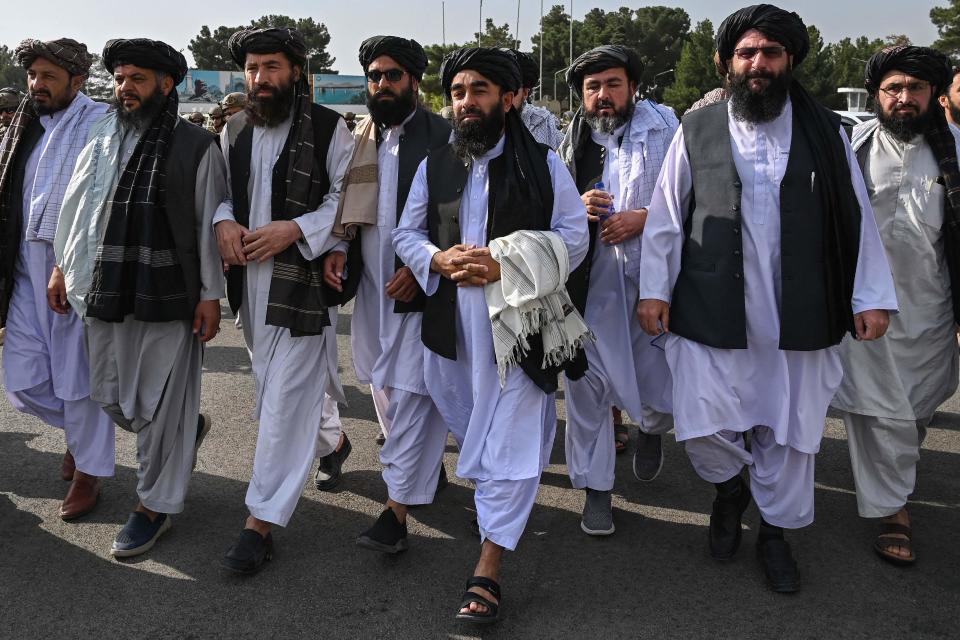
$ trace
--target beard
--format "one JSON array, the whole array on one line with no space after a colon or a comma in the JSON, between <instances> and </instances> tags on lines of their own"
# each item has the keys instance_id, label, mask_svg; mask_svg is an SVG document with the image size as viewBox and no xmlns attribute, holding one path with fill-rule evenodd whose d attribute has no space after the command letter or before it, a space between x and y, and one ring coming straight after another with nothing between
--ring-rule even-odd
<instances>
[{"instance_id":1,"label":"beard","mask_svg":"<svg viewBox=\"0 0 960 640\"><path fill-rule=\"evenodd\" d=\"M133 110L127 110L124 106L121 98L114 96L111 102L116 111L119 122L124 126L143 130L158 116L165 107L168 96L164 95L158 85L153 93L141 99L140 106Z\"/></svg>"},{"instance_id":2,"label":"beard","mask_svg":"<svg viewBox=\"0 0 960 640\"><path fill-rule=\"evenodd\" d=\"M602 116L597 114L601 108L615 108L612 102L607 100L600 100L597 105L596 109L584 112L584 119L593 130L599 133L612 134L622 126L629 122L633 115L635 108L635 103L630 99L623 109L615 109L615 113L610 116Z\"/></svg>"},{"instance_id":3,"label":"beard","mask_svg":"<svg viewBox=\"0 0 960 640\"><path fill-rule=\"evenodd\" d=\"M31 106L38 115L51 115L64 109L69 106L74 98L66 94L57 96L53 96L49 91L42 90L37 92L30 91L30 102ZM39 96L44 96L48 99L45 104L39 103L36 98Z\"/></svg>"},{"instance_id":4,"label":"beard","mask_svg":"<svg viewBox=\"0 0 960 640\"><path fill-rule=\"evenodd\" d=\"M952 100L948 100L948 105L949 111L954 123L960 124L960 108L954 104Z\"/></svg>"},{"instance_id":5,"label":"beard","mask_svg":"<svg viewBox=\"0 0 960 640\"><path fill-rule=\"evenodd\" d=\"M918 135L925 133L929 126L931 118L930 108L921 112L918 107L914 113L899 115L893 113L887 114L879 105L876 109L876 114L881 127L897 140L906 143L912 140ZM955 110L951 101L950 106L952 114Z\"/></svg>"},{"instance_id":6,"label":"beard","mask_svg":"<svg viewBox=\"0 0 960 640\"><path fill-rule=\"evenodd\" d=\"M374 122L380 127L390 127L400 125L416 107L417 99L414 93L411 82L406 89L396 93L388 89L378 91L373 96L368 92L366 98L367 107ZM393 99L387 98L389 95Z\"/></svg>"},{"instance_id":7,"label":"beard","mask_svg":"<svg viewBox=\"0 0 960 640\"><path fill-rule=\"evenodd\" d=\"M792 73L789 69L778 74L765 71L752 71L745 74L736 74L732 71L728 72L727 81L733 115L736 120L754 123L763 123L771 121L781 114L787 99L792 81ZM750 79L763 78L769 81L768 85L759 92L753 91L749 85Z\"/></svg>"},{"instance_id":8,"label":"beard","mask_svg":"<svg viewBox=\"0 0 960 640\"><path fill-rule=\"evenodd\" d=\"M256 85L247 94L247 103L244 109L254 126L265 127L269 128L278 126L289 117L295 97L295 89L292 81L288 84L276 87L268 85ZM270 92L269 96L259 96L258 91L266 90Z\"/></svg>"},{"instance_id":9,"label":"beard","mask_svg":"<svg viewBox=\"0 0 960 640\"><path fill-rule=\"evenodd\" d=\"M457 156L462 160L467 161L480 156L494 147L503 133L505 121L505 114L502 103L498 102L489 113L483 113L479 107L472 107L455 118L453 148ZM480 120L462 121L464 115L480 115Z\"/></svg>"}]
</instances>

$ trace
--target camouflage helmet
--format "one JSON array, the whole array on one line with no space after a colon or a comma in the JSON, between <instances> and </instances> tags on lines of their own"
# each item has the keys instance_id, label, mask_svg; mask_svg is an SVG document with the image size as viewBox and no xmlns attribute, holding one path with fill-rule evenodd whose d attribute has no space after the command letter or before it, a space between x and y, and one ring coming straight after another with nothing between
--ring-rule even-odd
<instances>
[{"instance_id":1,"label":"camouflage helmet","mask_svg":"<svg viewBox=\"0 0 960 640\"><path fill-rule=\"evenodd\" d=\"M247 100L246 95L242 92L234 92L226 95L221 102L220 105L223 109L238 108L244 108Z\"/></svg>"},{"instance_id":2,"label":"camouflage helmet","mask_svg":"<svg viewBox=\"0 0 960 640\"><path fill-rule=\"evenodd\" d=\"M203 124L205 121L205 117L202 113L198 112L192 112L186 117L189 121L195 124Z\"/></svg>"},{"instance_id":3,"label":"camouflage helmet","mask_svg":"<svg viewBox=\"0 0 960 640\"><path fill-rule=\"evenodd\" d=\"M224 113L223 108L218 105L213 107L209 113L210 118L213 119L224 118Z\"/></svg>"},{"instance_id":4,"label":"camouflage helmet","mask_svg":"<svg viewBox=\"0 0 960 640\"><path fill-rule=\"evenodd\" d=\"M19 105L22 99L20 92L16 89L8 87L0 89L0 109L6 110L9 109L16 109Z\"/></svg>"}]
</instances>

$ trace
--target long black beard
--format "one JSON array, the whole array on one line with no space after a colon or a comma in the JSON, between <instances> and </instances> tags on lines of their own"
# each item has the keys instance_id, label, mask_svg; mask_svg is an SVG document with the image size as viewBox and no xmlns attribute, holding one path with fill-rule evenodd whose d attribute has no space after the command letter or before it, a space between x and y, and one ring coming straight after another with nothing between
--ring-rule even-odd
<instances>
[{"instance_id":1,"label":"long black beard","mask_svg":"<svg viewBox=\"0 0 960 640\"><path fill-rule=\"evenodd\" d=\"M498 102L489 114L485 114L477 108L471 109L465 113L482 115L480 120L464 122L461 120L462 116L458 115L454 124L454 139L452 143L454 151L458 157L467 162L474 158L481 156L496 145L503 133L505 121L505 114L502 104Z\"/></svg>"},{"instance_id":2,"label":"long black beard","mask_svg":"<svg viewBox=\"0 0 960 640\"><path fill-rule=\"evenodd\" d=\"M119 98L115 96L112 99L112 103L116 110L119 122L126 127L133 127L142 131L161 113L165 106L167 98L162 92L158 86L152 94L142 99L139 107L131 111L126 109Z\"/></svg>"},{"instance_id":3,"label":"long black beard","mask_svg":"<svg viewBox=\"0 0 960 640\"><path fill-rule=\"evenodd\" d=\"M295 86L291 83L285 86L273 87L263 87L257 86L248 92L246 105L244 109L254 126L271 128L280 125L289 117L295 97ZM271 96L267 98L261 97L256 94L263 89L271 91Z\"/></svg>"},{"instance_id":4,"label":"long black beard","mask_svg":"<svg viewBox=\"0 0 960 640\"><path fill-rule=\"evenodd\" d=\"M367 93L366 102L370 115L378 126L385 127L390 127L402 124L415 108L418 101L410 84L406 89L396 93L389 90L381 91L374 95ZM391 95L394 99L383 99L375 96Z\"/></svg>"},{"instance_id":5,"label":"long black beard","mask_svg":"<svg viewBox=\"0 0 960 640\"><path fill-rule=\"evenodd\" d=\"M599 133L612 134L631 119L635 110L635 104L631 99L624 108L615 110L614 116L601 116L597 115L597 111L603 107L613 107L612 103L606 102L599 102L596 110L584 112L584 119L591 128L593 130Z\"/></svg>"},{"instance_id":6,"label":"long black beard","mask_svg":"<svg viewBox=\"0 0 960 640\"><path fill-rule=\"evenodd\" d=\"M904 118L884 114L882 109L878 106L876 110L877 117L881 127L897 140L906 143L911 141L918 135L925 133L929 126L931 118L931 114L929 109L917 115L912 115L908 117ZM953 110L952 103L951 110Z\"/></svg>"},{"instance_id":7,"label":"long black beard","mask_svg":"<svg viewBox=\"0 0 960 640\"><path fill-rule=\"evenodd\" d=\"M730 95L732 114L736 120L757 123L763 123L772 121L781 114L787 100L792 80L792 72L788 70L777 75L766 71L760 72L754 72L744 75L734 74L731 70L727 76L728 91ZM755 78L765 78L770 81L766 88L757 94L749 88L748 81Z\"/></svg>"}]
</instances>

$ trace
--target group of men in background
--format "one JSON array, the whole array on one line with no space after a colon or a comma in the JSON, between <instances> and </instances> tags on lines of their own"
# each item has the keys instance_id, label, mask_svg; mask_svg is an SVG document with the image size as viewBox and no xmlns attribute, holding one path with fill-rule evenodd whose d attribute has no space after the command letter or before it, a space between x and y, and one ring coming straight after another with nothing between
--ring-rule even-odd
<instances>
[{"instance_id":1,"label":"group of men in background","mask_svg":"<svg viewBox=\"0 0 960 640\"><path fill-rule=\"evenodd\" d=\"M248 28L230 37L230 53L247 78L244 100L228 98L210 116L219 138L180 119L176 86L188 71L183 56L166 43L142 38L109 40L102 55L116 85L110 109L81 93L92 59L85 45L69 39L23 41L14 54L27 73L28 97L0 91L5 132L0 147L0 309L7 327L3 383L13 406L64 430L68 450L60 473L71 483L59 513L65 521L82 517L97 505L101 478L114 474L114 425L137 434L137 504L110 548L117 558L148 552L183 509L192 469L212 422L199 411L203 345L218 334L222 297L237 315L252 364L259 430L243 528L221 561L232 572L255 574L273 554L273 528L287 526L318 456L317 486L338 476L351 443L330 418L331 404L342 400L334 329L339 306L354 299L350 338L357 378L369 385L385 441L380 454L388 498L380 517L356 539L359 546L392 555L406 550L409 507L430 503L448 480L442 457L450 434L460 450L456 474L474 486L480 552L455 617L484 624L499 618L503 551L517 548L557 431L555 393L563 374L567 417L565 447L571 486L585 491L581 530L590 535L611 535L617 410L624 410L641 428L633 468L639 480L654 480L663 464L662 435L674 429L699 477L716 486L707 543L714 559L733 559L741 542L743 513L753 501L762 515L756 543L766 581L775 592L799 590L800 571L784 531L813 523L815 461L830 405L843 412L861 516L883 519L874 550L898 565L915 561L906 503L914 487L920 446L935 409L957 389L960 250L960 169L954 130L956 79L945 56L929 48L897 45L874 54L864 73L879 116L847 138L836 115L819 105L792 75L811 47L800 16L765 3L737 10L718 28L716 65L728 97L677 118L671 109L636 96L643 66L637 52L619 45L598 46L573 61L566 80L583 105L563 133L550 113L528 102L540 69L516 50L471 47L450 53L440 67L441 85L452 105L452 123L424 109L417 96L428 58L416 40L376 35L360 45L370 115L351 130L338 114L312 102L306 79L306 44L293 28Z\"/></svg>"}]
</instances>

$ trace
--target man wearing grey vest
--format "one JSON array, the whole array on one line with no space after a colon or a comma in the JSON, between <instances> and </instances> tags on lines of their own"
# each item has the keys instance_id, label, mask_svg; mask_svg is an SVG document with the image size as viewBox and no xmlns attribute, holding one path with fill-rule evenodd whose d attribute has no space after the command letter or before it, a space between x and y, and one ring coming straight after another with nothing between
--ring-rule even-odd
<instances>
[{"instance_id":1,"label":"man wearing grey vest","mask_svg":"<svg viewBox=\"0 0 960 640\"><path fill-rule=\"evenodd\" d=\"M845 375L832 406L841 410L847 434L860 516L883 519L873 549L882 558L900 566L915 562L906 503L915 486L921 442L938 406L952 396L958 386L958 355L955 327L960 309L960 243L955 231L960 210L960 175L957 140L935 98L950 85L952 73L947 56L928 47L896 46L877 52L867 64L866 85L876 101L878 119L855 128L851 142L863 172L886 252L892 267L900 308L883 340L863 344L846 338L841 347Z\"/></svg>"},{"instance_id":2,"label":"man wearing grey vest","mask_svg":"<svg viewBox=\"0 0 960 640\"><path fill-rule=\"evenodd\" d=\"M138 505L114 541L111 553L118 558L145 553L171 525L171 515L182 511L197 448L210 424L199 414L203 345L218 333L223 282L221 263L211 223L226 190L225 168L213 135L178 118L176 86L187 72L184 57L166 43L140 38L109 40L101 58L115 80L116 108L94 124L65 195L54 244L58 266L48 288L49 305L62 314L70 307L86 318L86 335L89 352L91 396L119 426L136 434L138 464Z\"/></svg>"},{"instance_id":3,"label":"man wearing grey vest","mask_svg":"<svg viewBox=\"0 0 960 640\"><path fill-rule=\"evenodd\" d=\"M790 593L800 589L800 573L782 529L804 528L814 520L814 463L823 431L827 408L842 376L838 344L848 331L862 341L882 337L896 302L891 276L858 166L836 115L820 106L790 74L810 50L806 27L797 15L770 5L754 5L730 15L717 33L718 71L724 76L731 99L686 114L666 158L650 208L643 240L639 318L649 335L665 333L664 350L675 382L673 395L676 430L698 475L717 487L709 528L709 550L714 559L732 559L741 541L741 516L753 498L761 514L756 548L771 590ZM749 485L740 475L744 465L749 469ZM744 434L750 434L751 448L745 446Z\"/></svg>"}]
</instances>

